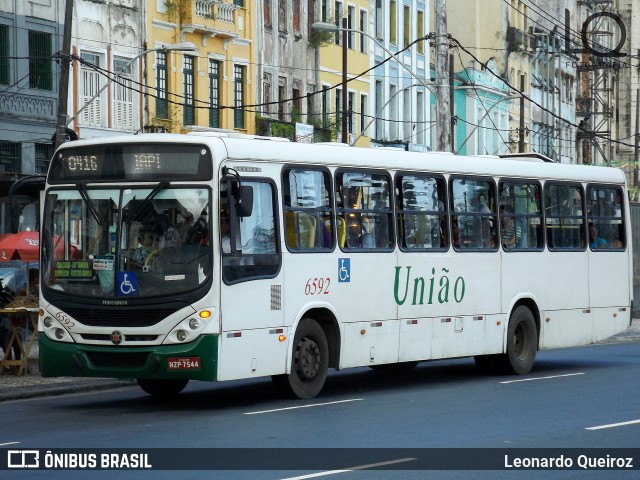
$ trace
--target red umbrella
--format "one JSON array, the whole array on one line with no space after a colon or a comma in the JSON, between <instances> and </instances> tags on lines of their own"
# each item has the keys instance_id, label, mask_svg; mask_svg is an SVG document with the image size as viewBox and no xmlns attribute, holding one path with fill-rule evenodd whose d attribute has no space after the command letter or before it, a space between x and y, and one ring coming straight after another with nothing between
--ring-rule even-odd
<instances>
[{"instance_id":1,"label":"red umbrella","mask_svg":"<svg viewBox=\"0 0 640 480\"><path fill-rule=\"evenodd\" d=\"M17 233L8 235L0 241L0 262L18 259L25 261L39 261L39 232L35 231L22 231Z\"/></svg>"}]
</instances>

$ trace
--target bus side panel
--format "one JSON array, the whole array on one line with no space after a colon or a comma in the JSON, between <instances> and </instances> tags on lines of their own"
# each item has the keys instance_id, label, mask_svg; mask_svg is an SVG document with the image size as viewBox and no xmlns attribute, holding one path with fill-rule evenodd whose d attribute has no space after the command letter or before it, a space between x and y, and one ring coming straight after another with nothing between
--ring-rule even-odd
<instances>
[{"instance_id":1,"label":"bus side panel","mask_svg":"<svg viewBox=\"0 0 640 480\"><path fill-rule=\"evenodd\" d=\"M589 279L590 305L594 318L594 336L593 341L599 341L624 330L629 326L631 293L629 284L626 280L630 277L628 252L617 252L589 251Z\"/></svg>"},{"instance_id":2,"label":"bus side panel","mask_svg":"<svg viewBox=\"0 0 640 480\"><path fill-rule=\"evenodd\" d=\"M287 342L279 339L280 335L284 335L289 338L289 328L281 328L279 329L267 329L245 330L238 332L225 332L220 337L218 372L218 380L227 380L256 377L280 374L284 373L287 359Z\"/></svg>"},{"instance_id":3,"label":"bus side panel","mask_svg":"<svg viewBox=\"0 0 640 480\"><path fill-rule=\"evenodd\" d=\"M404 361L461 356L500 352L502 348L502 329L488 327L488 317L500 314L500 304L498 292L500 287L500 269L495 266L499 261L498 252L467 253L450 251L441 254L433 253L400 253L393 287L400 318L400 360ZM485 338L486 332L490 332L489 338Z\"/></svg>"},{"instance_id":4,"label":"bus side panel","mask_svg":"<svg viewBox=\"0 0 640 480\"><path fill-rule=\"evenodd\" d=\"M394 363L398 362L398 351L399 325L397 320L390 320L386 321L379 321L350 323L344 325L344 342L349 348L342 348L341 361L341 367L344 368L370 365Z\"/></svg>"}]
</instances>

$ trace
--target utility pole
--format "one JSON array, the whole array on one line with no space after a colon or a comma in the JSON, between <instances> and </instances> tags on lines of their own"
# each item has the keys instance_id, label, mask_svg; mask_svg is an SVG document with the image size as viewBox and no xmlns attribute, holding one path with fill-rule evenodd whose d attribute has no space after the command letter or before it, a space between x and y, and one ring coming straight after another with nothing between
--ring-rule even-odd
<instances>
[{"instance_id":1,"label":"utility pole","mask_svg":"<svg viewBox=\"0 0 640 480\"><path fill-rule=\"evenodd\" d=\"M435 0L435 41L436 53L435 64L436 86L436 147L438 151L454 151L451 147L452 142L451 137L451 117L450 89L448 75L448 54L449 45L447 29L446 10L446 0Z\"/></svg>"},{"instance_id":2,"label":"utility pole","mask_svg":"<svg viewBox=\"0 0 640 480\"><path fill-rule=\"evenodd\" d=\"M66 0L65 5L65 13L63 37L63 45L61 54L59 57L60 65L59 92L57 118L55 141L55 148L59 147L64 142L66 135L68 100L69 70L71 59L71 44L72 28L73 0Z\"/></svg>"},{"instance_id":3,"label":"utility pole","mask_svg":"<svg viewBox=\"0 0 640 480\"><path fill-rule=\"evenodd\" d=\"M451 152L456 152L455 143L455 114L454 91L454 59L453 55L449 55L449 87L450 115L450 124Z\"/></svg>"},{"instance_id":4,"label":"utility pole","mask_svg":"<svg viewBox=\"0 0 640 480\"><path fill-rule=\"evenodd\" d=\"M638 188L639 180L639 167L638 163L640 160L640 87L636 92L636 108L635 131L634 161L634 187ZM636 191L636 202L638 199L638 194Z\"/></svg>"},{"instance_id":5,"label":"utility pole","mask_svg":"<svg viewBox=\"0 0 640 480\"><path fill-rule=\"evenodd\" d=\"M348 134L347 130L348 124L348 106L347 83L347 59L348 51L347 47L348 25L348 18L343 15L342 22L342 103L341 127L342 131L341 139L342 143L348 144Z\"/></svg>"},{"instance_id":6,"label":"utility pole","mask_svg":"<svg viewBox=\"0 0 640 480\"><path fill-rule=\"evenodd\" d=\"M520 90L521 94L520 101L520 113L519 126L519 130L518 153L525 153L525 98L524 94L525 84L525 79L524 74L521 74L520 79Z\"/></svg>"}]
</instances>

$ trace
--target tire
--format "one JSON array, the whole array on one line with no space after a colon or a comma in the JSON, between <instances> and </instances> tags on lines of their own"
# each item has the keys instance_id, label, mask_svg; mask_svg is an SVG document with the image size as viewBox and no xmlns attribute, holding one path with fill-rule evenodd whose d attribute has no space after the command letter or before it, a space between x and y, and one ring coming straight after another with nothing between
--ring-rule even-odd
<instances>
[{"instance_id":1,"label":"tire","mask_svg":"<svg viewBox=\"0 0 640 480\"><path fill-rule=\"evenodd\" d=\"M274 385L284 394L289 397L304 399L313 398L319 394L323 387L326 379L329 361L328 343L324 331L316 321L310 318L304 318L299 324L294 338L291 365L291 373L272 377Z\"/></svg>"},{"instance_id":2,"label":"tire","mask_svg":"<svg viewBox=\"0 0 640 480\"><path fill-rule=\"evenodd\" d=\"M507 340L506 353L497 357L497 364L501 371L508 374L516 374L521 375L529 373L533 366L537 350L538 339L537 330L534 317L530 310L525 306L521 305L516 308L510 317L507 335Z\"/></svg>"},{"instance_id":3,"label":"tire","mask_svg":"<svg viewBox=\"0 0 640 480\"><path fill-rule=\"evenodd\" d=\"M136 379L141 389L150 395L161 397L165 397L178 395L186 386L189 380L187 379Z\"/></svg>"}]
</instances>

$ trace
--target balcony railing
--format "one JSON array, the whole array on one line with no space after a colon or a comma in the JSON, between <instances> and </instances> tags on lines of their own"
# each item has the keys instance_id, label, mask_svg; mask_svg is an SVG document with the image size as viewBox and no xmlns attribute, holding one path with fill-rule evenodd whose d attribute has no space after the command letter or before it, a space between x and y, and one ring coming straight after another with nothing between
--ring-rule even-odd
<instances>
[{"instance_id":1,"label":"balcony railing","mask_svg":"<svg viewBox=\"0 0 640 480\"><path fill-rule=\"evenodd\" d=\"M211 19L225 23L234 23L234 11L240 7L232 3L224 3L218 0L195 0L195 16L204 18Z\"/></svg>"}]
</instances>

